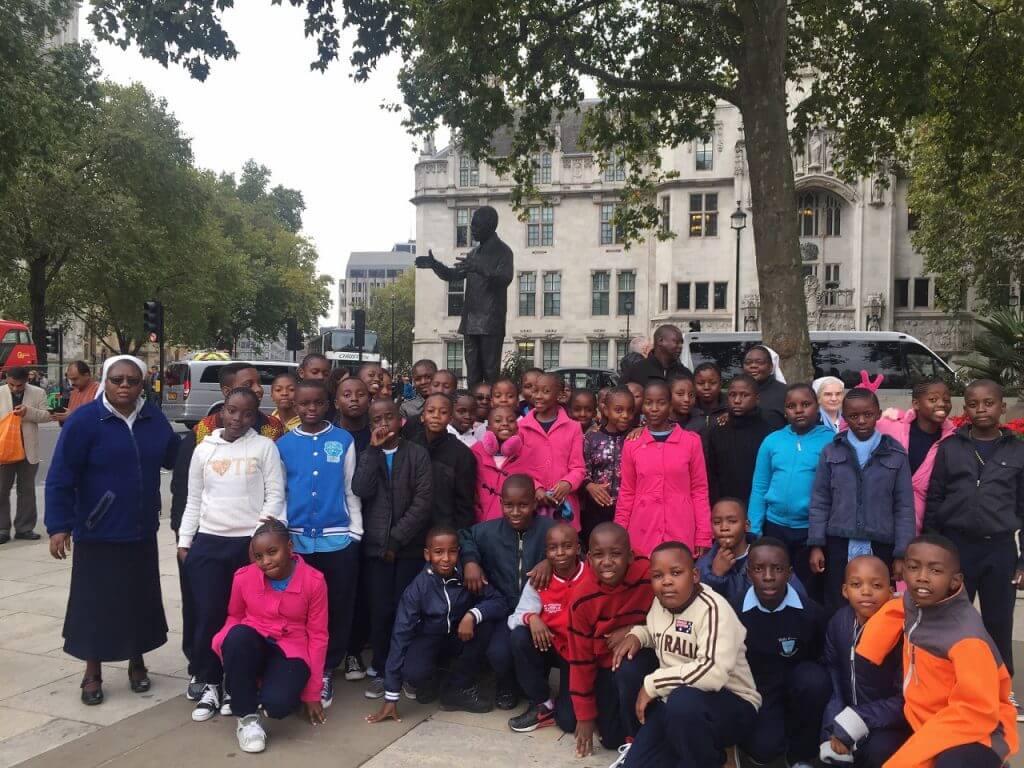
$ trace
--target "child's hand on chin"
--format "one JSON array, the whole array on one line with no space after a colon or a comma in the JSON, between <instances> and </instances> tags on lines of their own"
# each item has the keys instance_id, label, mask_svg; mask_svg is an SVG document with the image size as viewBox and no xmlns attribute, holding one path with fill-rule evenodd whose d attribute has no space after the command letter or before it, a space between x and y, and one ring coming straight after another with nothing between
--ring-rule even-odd
<instances>
[{"instance_id":1,"label":"child's hand on chin","mask_svg":"<svg viewBox=\"0 0 1024 768\"><path fill-rule=\"evenodd\" d=\"M371 714L366 717L366 721L372 724L382 722L392 718L396 722L402 722L397 709L397 702L386 701L378 712Z\"/></svg>"}]
</instances>

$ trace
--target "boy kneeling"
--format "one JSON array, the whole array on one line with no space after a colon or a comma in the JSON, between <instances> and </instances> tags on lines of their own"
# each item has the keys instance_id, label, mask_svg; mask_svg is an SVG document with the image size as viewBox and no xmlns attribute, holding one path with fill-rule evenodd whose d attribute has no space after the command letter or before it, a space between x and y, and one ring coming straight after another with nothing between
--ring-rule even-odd
<instances>
[{"instance_id":1,"label":"boy kneeling","mask_svg":"<svg viewBox=\"0 0 1024 768\"><path fill-rule=\"evenodd\" d=\"M458 533L450 527L438 526L427 533L424 557L428 564L403 593L396 616L385 674L385 702L379 711L366 717L368 722L375 723L391 718L398 720L397 703L404 683L415 688L415 700L427 704L436 698L440 686L437 673L439 659L443 656L451 659L446 687L441 693L441 709L482 713L491 711L491 704L481 698L474 682L496 623L506 618L505 599L491 587L485 586L483 594L478 600L463 584L457 566L459 554Z\"/></svg>"},{"instance_id":2,"label":"boy kneeling","mask_svg":"<svg viewBox=\"0 0 1024 768\"><path fill-rule=\"evenodd\" d=\"M940 535L923 535L913 540L906 550L904 577L908 586L905 594L890 601L867 622L857 647L857 653L876 665L881 663L903 638L904 712L914 733L885 764L886 768L910 768L927 765L937 768L999 768L1018 748L1015 706L1010 701L1012 680L1002 659L965 591L959 553L952 541Z\"/></svg>"},{"instance_id":3,"label":"boy kneeling","mask_svg":"<svg viewBox=\"0 0 1024 768\"><path fill-rule=\"evenodd\" d=\"M632 660L642 648L654 648L660 666L644 678L635 703L635 714L641 726L625 759L625 766L674 766L693 768L722 765L726 761L725 749L735 744L739 736L753 726L761 700L746 658L746 630L725 598L700 584L700 575L688 546L670 540L653 549L650 564L651 585L656 599L647 615L646 624L635 626L615 651L613 670L626 659Z\"/></svg>"}]
</instances>

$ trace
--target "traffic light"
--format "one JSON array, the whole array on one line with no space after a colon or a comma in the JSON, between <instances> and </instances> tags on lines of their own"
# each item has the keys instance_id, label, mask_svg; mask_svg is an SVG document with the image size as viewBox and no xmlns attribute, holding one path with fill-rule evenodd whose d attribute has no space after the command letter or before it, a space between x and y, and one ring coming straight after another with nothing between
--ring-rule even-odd
<instances>
[{"instance_id":1,"label":"traffic light","mask_svg":"<svg viewBox=\"0 0 1024 768\"><path fill-rule=\"evenodd\" d=\"M303 335L299 330L297 324L297 320L293 318L289 318L286 322L287 330L286 347L288 351L301 351L303 348Z\"/></svg>"},{"instance_id":2,"label":"traffic light","mask_svg":"<svg viewBox=\"0 0 1024 768\"><path fill-rule=\"evenodd\" d=\"M163 307L161 302L152 300L144 302L144 330L146 334L150 335L151 340L155 340L156 342L162 344L163 340Z\"/></svg>"},{"instance_id":3,"label":"traffic light","mask_svg":"<svg viewBox=\"0 0 1024 768\"><path fill-rule=\"evenodd\" d=\"M353 313L354 328L353 329L353 344L357 349L361 349L365 346L366 312L362 309L355 309Z\"/></svg>"},{"instance_id":4,"label":"traffic light","mask_svg":"<svg viewBox=\"0 0 1024 768\"><path fill-rule=\"evenodd\" d=\"M58 327L57 329L47 329L44 331L45 335L44 341L47 353L58 354L60 351L61 332Z\"/></svg>"}]
</instances>

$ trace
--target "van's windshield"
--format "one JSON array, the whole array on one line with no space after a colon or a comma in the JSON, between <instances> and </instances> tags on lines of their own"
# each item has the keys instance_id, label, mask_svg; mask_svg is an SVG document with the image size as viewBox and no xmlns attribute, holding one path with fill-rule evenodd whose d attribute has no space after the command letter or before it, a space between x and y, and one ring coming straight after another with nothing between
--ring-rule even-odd
<instances>
[{"instance_id":1,"label":"van's windshield","mask_svg":"<svg viewBox=\"0 0 1024 768\"><path fill-rule=\"evenodd\" d=\"M910 389L916 382L929 378L950 376L947 368L936 356L923 346L914 342L882 341L829 340L825 341L812 341L812 359L815 377L832 376L840 378L848 388L860 384L862 370L872 377L882 374L885 378L881 389ZM710 361L718 364L726 380L742 371L742 362L745 351L755 342L713 341L692 340L689 346L694 366Z\"/></svg>"}]
</instances>

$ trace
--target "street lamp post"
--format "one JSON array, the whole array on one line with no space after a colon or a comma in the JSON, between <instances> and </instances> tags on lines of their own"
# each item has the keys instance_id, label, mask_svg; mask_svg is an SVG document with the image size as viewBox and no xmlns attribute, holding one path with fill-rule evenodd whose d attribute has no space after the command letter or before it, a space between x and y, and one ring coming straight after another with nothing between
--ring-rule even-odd
<instances>
[{"instance_id":1,"label":"street lamp post","mask_svg":"<svg viewBox=\"0 0 1024 768\"><path fill-rule=\"evenodd\" d=\"M632 299L628 297L624 299L623 306L626 316L626 352L623 354L628 354L630 341L630 317L633 313L634 303Z\"/></svg>"},{"instance_id":2,"label":"street lamp post","mask_svg":"<svg viewBox=\"0 0 1024 768\"><path fill-rule=\"evenodd\" d=\"M392 293L390 302L391 306L391 351L390 369L393 373L395 369L396 363L396 349L395 326L395 317L396 297L394 293Z\"/></svg>"},{"instance_id":3,"label":"street lamp post","mask_svg":"<svg viewBox=\"0 0 1024 768\"><path fill-rule=\"evenodd\" d=\"M745 228L747 215L743 212L740 201L737 201L737 207L730 217L730 227L736 231L736 247L735 270L734 293L734 331L740 331L740 253L741 231Z\"/></svg>"}]
</instances>

